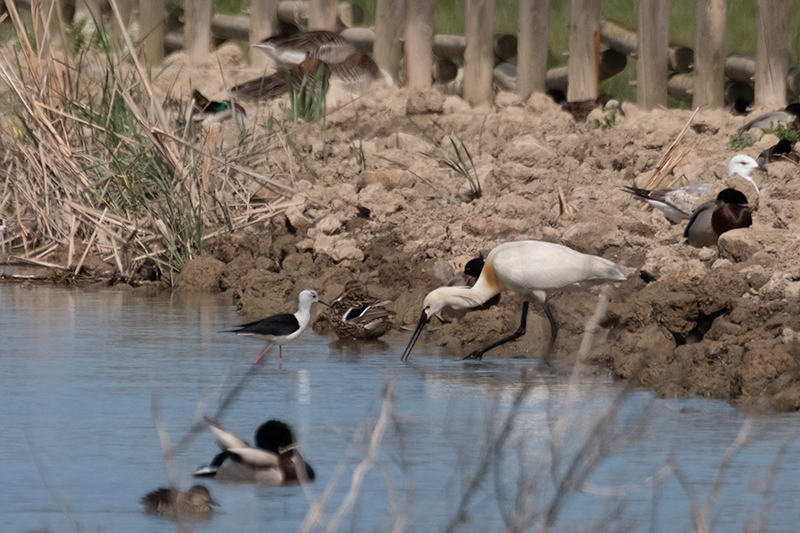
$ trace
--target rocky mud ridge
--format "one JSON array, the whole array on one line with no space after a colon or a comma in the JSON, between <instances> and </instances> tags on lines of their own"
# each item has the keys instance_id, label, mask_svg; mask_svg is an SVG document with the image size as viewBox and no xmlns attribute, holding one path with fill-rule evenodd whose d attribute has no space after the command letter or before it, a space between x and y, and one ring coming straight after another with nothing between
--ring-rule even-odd
<instances>
[{"instance_id":1,"label":"rocky mud ridge","mask_svg":"<svg viewBox=\"0 0 800 533\"><path fill-rule=\"evenodd\" d=\"M761 194L743 179L726 177L727 163L736 152L729 148L729 138L747 119L719 111L698 112L676 150L682 154L668 179L676 184L714 182L705 200L712 198L729 185L745 193L753 210L753 226L724 234L715 248L696 249L683 242L683 225L672 225L660 212L621 190L624 185L644 186L693 113L681 110L643 112L625 102L610 129L592 128L606 117L596 110L581 124L546 97L536 94L526 103L513 94L498 93L493 107L472 108L461 99L434 91L418 92L375 86L369 94L350 102L345 95L331 93L325 128L315 124L297 128L291 141L297 150L277 149L265 154L264 171L274 176L288 176L300 192L298 206L264 224L230 236L215 245L212 255L187 264L177 282L181 289L233 290L244 313L253 318L291 308L300 289L319 288L323 300L333 298L352 277L364 281L373 295L394 300L398 328L416 324L423 296L477 255L509 240L530 239L550 241L613 260L626 268L629 280L615 284L609 310L590 357L600 367L667 396L693 394L792 411L800 408L800 343L800 168L789 162L771 163L768 175L755 175ZM517 328L521 305L518 296L504 293L500 306L468 314L457 323L430 325L428 335L456 358ZM585 322L595 309L598 289L587 291L553 291L548 298L560 327L555 356L568 360L576 353ZM490 353L490 357L540 356L547 343L550 328L539 306L533 303L525 337ZM478 199L465 179L446 165L456 159L450 138L468 148L483 193ZM200 89L209 94L253 76L242 71L224 82L215 78L215 62ZM778 140L757 130L750 135L754 145L740 151L754 157ZM260 108L244 103L250 117L282 113L285 101ZM228 122L222 132L235 142L235 127ZM326 322L320 316L314 327L324 331Z\"/></svg>"}]
</instances>

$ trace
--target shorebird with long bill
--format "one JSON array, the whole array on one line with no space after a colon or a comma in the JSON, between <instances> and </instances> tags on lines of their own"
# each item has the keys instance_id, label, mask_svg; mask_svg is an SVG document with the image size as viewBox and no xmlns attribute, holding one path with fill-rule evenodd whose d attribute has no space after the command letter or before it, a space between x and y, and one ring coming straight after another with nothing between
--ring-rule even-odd
<instances>
[{"instance_id":1,"label":"shorebird with long bill","mask_svg":"<svg viewBox=\"0 0 800 533\"><path fill-rule=\"evenodd\" d=\"M498 245L488 255L477 281L473 287L441 287L428 293L423 302L423 308L419 321L410 341L401 358L407 360L423 328L432 316L447 307L457 310L474 308L480 306L504 290L512 291L525 297L519 329L509 336L469 354L464 359L481 359L484 353L501 345L516 339L525 334L529 301L532 297L541 302L551 327L551 335L546 357L551 353L558 331L558 326L546 300L547 290L557 289L594 282L626 280L626 276L615 263L603 258L578 252L568 247L548 242L534 241L518 241Z\"/></svg>"},{"instance_id":2,"label":"shorebird with long bill","mask_svg":"<svg viewBox=\"0 0 800 533\"><path fill-rule=\"evenodd\" d=\"M245 324L236 329L225 331L236 333L240 335L252 335L262 337L270 343L252 363L256 364L262 358L273 345L277 344L279 348L279 368L282 368L282 345L289 343L299 336L307 327L310 321L311 307L316 302L329 305L319 300L318 291L307 289L300 292L298 299L298 311L293 314L283 313L270 316L261 320Z\"/></svg>"}]
</instances>

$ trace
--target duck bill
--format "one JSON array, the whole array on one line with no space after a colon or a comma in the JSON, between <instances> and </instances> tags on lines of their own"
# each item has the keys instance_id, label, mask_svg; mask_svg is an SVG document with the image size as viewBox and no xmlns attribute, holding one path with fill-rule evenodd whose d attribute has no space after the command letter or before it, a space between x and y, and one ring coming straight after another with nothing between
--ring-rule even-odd
<instances>
[{"instance_id":1,"label":"duck bill","mask_svg":"<svg viewBox=\"0 0 800 533\"><path fill-rule=\"evenodd\" d=\"M406 361L408 358L421 332L428 320L427 312L423 310L420 317L419 321L412 335L412 337L401 358L401 361Z\"/></svg>"}]
</instances>

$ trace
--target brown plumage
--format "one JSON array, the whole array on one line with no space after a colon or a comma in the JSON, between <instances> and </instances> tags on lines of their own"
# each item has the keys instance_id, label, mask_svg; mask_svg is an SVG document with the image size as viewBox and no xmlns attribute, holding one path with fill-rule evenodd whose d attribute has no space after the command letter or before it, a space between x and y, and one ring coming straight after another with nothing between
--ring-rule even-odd
<instances>
[{"instance_id":1,"label":"brown plumage","mask_svg":"<svg viewBox=\"0 0 800 533\"><path fill-rule=\"evenodd\" d=\"M159 488L143 496L140 501L143 505L146 512L177 519L184 518L204 520L210 518L213 511L211 506L216 504L212 499L207 488L201 485L194 485L186 492L182 492L176 489Z\"/></svg>"},{"instance_id":2,"label":"brown plumage","mask_svg":"<svg viewBox=\"0 0 800 533\"><path fill-rule=\"evenodd\" d=\"M358 340L375 340L387 333L392 327L393 318L396 314L387 308L391 301L378 299L367 294L366 288L362 282L354 280L346 284L341 295L336 298L331 302L327 312L328 319L332 329L339 338Z\"/></svg>"},{"instance_id":3,"label":"brown plumage","mask_svg":"<svg viewBox=\"0 0 800 533\"><path fill-rule=\"evenodd\" d=\"M299 88L307 78L312 79L316 75L321 64L317 59L307 59L298 65L290 69L279 70L271 75L258 78L245 82L230 89L231 94L254 100L268 100L279 97L288 92L288 85L290 81L294 88Z\"/></svg>"},{"instance_id":4,"label":"brown plumage","mask_svg":"<svg viewBox=\"0 0 800 533\"><path fill-rule=\"evenodd\" d=\"M719 236L728 231L739 228L745 228L752 225L752 216L748 204L746 196L742 193L734 189L725 189L718 194L716 200L704 203L694 211L684 231L684 236L690 245L697 247L715 246L718 242Z\"/></svg>"},{"instance_id":5,"label":"brown plumage","mask_svg":"<svg viewBox=\"0 0 800 533\"><path fill-rule=\"evenodd\" d=\"M321 30L272 37L266 39L255 46L264 52L281 66L291 66L300 64L305 58L313 58L329 64L341 63L357 51L355 47L349 40L334 32Z\"/></svg>"}]
</instances>

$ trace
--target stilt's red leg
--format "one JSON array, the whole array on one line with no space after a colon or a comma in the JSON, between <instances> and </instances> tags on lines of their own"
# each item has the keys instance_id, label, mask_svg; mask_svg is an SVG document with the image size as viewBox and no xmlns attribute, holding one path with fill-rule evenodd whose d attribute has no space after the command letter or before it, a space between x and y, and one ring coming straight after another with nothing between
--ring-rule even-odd
<instances>
[{"instance_id":1,"label":"stilt's red leg","mask_svg":"<svg viewBox=\"0 0 800 533\"><path fill-rule=\"evenodd\" d=\"M259 362L259 361L267 352L272 346L274 344L270 344L253 362L253 364L255 364Z\"/></svg>"},{"instance_id":2,"label":"stilt's red leg","mask_svg":"<svg viewBox=\"0 0 800 533\"><path fill-rule=\"evenodd\" d=\"M279 345L279 369L282 369L282 347L283 346Z\"/></svg>"}]
</instances>

